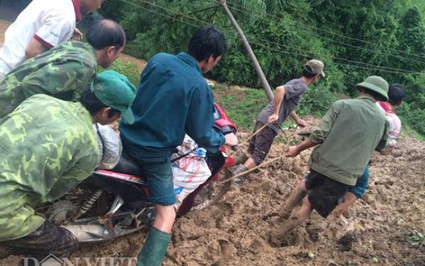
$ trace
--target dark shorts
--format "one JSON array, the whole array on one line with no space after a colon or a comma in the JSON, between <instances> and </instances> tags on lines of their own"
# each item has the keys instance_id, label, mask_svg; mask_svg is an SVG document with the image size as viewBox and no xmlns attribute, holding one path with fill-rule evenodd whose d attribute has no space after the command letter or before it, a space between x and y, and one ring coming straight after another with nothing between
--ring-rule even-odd
<instances>
[{"instance_id":1,"label":"dark shorts","mask_svg":"<svg viewBox=\"0 0 425 266\"><path fill-rule=\"evenodd\" d=\"M145 158L136 160L140 166L143 175L149 188L149 194L147 200L156 204L167 206L172 205L176 202L175 198L173 182L173 176L170 159L169 157L162 157L160 158Z\"/></svg>"},{"instance_id":2,"label":"dark shorts","mask_svg":"<svg viewBox=\"0 0 425 266\"><path fill-rule=\"evenodd\" d=\"M256 165L260 165L262 163L269 152L272 145L273 141L277 134L274 130L267 126L250 139L250 144L248 150L248 154L250 154L252 158ZM257 121L254 132L256 132L265 125L258 121Z\"/></svg>"},{"instance_id":3,"label":"dark shorts","mask_svg":"<svg viewBox=\"0 0 425 266\"><path fill-rule=\"evenodd\" d=\"M313 207L322 217L326 218L335 208L342 200L345 194L351 186L338 182L319 173L311 169L310 168L310 172L305 178L305 185L308 192L308 199L310 203Z\"/></svg>"},{"instance_id":4,"label":"dark shorts","mask_svg":"<svg viewBox=\"0 0 425 266\"><path fill-rule=\"evenodd\" d=\"M56 256L67 256L77 249L79 245L77 239L71 232L66 229L52 223L46 220L39 228L27 236L17 239L8 241L0 242L1 245L10 248L13 254L30 256L38 259L42 259L48 255L53 254Z\"/></svg>"}]
</instances>

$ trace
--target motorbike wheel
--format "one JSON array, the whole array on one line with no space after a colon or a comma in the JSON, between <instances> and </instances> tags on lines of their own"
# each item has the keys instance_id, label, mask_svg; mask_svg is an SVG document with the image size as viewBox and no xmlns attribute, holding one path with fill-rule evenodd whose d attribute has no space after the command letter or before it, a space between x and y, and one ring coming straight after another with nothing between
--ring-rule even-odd
<instances>
[{"instance_id":1,"label":"motorbike wheel","mask_svg":"<svg viewBox=\"0 0 425 266\"><path fill-rule=\"evenodd\" d=\"M78 187L54 203L41 205L36 209L37 213L54 223L63 227L70 231L77 239L79 243L99 242L108 241L120 237L128 235L140 230L145 229L152 223L155 215L155 208L149 204L142 201L138 202L132 202L109 216L106 214L113 204L111 203L115 200L115 195L106 193L92 194L98 191L93 189ZM85 206L87 208L82 214L74 219L72 217L80 208Z\"/></svg>"},{"instance_id":2,"label":"motorbike wheel","mask_svg":"<svg viewBox=\"0 0 425 266\"><path fill-rule=\"evenodd\" d=\"M230 190L230 186L231 182L227 182L221 183L220 182L228 179L232 176L231 172L227 169L223 169L220 173L217 181L213 180L206 186L201 190L195 198L193 207L192 208L196 210L201 210L215 204L222 199L225 194Z\"/></svg>"}]
</instances>

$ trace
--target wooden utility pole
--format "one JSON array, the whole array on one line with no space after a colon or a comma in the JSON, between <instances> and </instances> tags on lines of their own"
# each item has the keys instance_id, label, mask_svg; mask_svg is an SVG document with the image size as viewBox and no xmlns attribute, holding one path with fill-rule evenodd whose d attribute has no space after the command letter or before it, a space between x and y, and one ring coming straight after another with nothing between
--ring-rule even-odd
<instances>
[{"instance_id":1,"label":"wooden utility pole","mask_svg":"<svg viewBox=\"0 0 425 266\"><path fill-rule=\"evenodd\" d=\"M229 17L232 24L236 30L242 41L252 61L253 61L254 67L262 83L264 89L269 100L273 100L274 97L270 86L267 80L257 59L249 43L242 30L233 16L227 5L226 0L221 0L220 5L224 8L226 12Z\"/></svg>"}]
</instances>

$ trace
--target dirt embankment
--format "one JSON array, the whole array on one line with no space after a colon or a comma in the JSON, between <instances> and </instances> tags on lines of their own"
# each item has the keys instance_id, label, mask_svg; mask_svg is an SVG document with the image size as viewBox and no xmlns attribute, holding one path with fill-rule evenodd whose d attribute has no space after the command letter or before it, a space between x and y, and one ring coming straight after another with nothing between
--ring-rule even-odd
<instances>
[{"instance_id":1,"label":"dirt embankment","mask_svg":"<svg viewBox=\"0 0 425 266\"><path fill-rule=\"evenodd\" d=\"M332 217L324 219L314 212L304 225L289 235L286 242L277 248L268 242L270 230L276 226L276 219L267 215L276 212L299 180L308 170L307 163L310 151L305 151L297 158L282 158L250 174L248 180L239 191L229 191L221 202L202 211L193 211L178 220L175 225L172 241L168 249L163 265L167 266L178 265L190 266L207 265L349 265L385 265L416 266L425 265L425 244L423 239L418 241L419 233L425 233L425 159L423 155L425 143L410 137L401 136L395 153L388 156L374 155L370 170L371 176L368 190L364 198L356 202L343 219ZM102 244L82 246L72 257L83 257L99 258L104 257L135 257L145 241L146 232L140 232L131 236ZM268 161L281 156L286 146L276 142L271 151ZM295 142L296 132L287 132L278 139L290 139ZM18 257L10 257L1 261L0 265L11 265Z\"/></svg>"}]
</instances>

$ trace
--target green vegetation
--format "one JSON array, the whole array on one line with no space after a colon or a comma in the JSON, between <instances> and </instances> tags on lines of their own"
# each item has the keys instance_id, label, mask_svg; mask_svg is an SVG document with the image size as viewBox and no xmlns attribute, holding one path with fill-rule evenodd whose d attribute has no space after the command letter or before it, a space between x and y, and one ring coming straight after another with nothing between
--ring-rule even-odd
<instances>
[{"instance_id":1,"label":"green vegetation","mask_svg":"<svg viewBox=\"0 0 425 266\"><path fill-rule=\"evenodd\" d=\"M324 61L327 76L305 96L303 103L298 111L301 114L321 114L338 95L356 96L355 85L371 75L380 75L390 83L402 83L408 91L408 97L399 112L404 124L420 134L425 135L425 21L425 2L412 0L272 0L227 0L227 4L249 41L271 86L276 87L291 79L299 76L304 63L313 57ZM99 11L103 16L116 20L125 28L128 38L127 52L135 56L146 60L158 52L175 53L186 50L188 41L193 31L198 27L207 23L215 25L223 30L231 47L229 52L207 77L220 82L254 88L260 88L260 82L245 49L218 0L107 0ZM262 105L251 98L243 99L239 98L237 104L243 111L251 105ZM22 7L30 0L0 0L3 5ZM247 120L255 119L255 115L251 115ZM243 125L248 121L240 120ZM252 113L257 113L254 107Z\"/></svg>"},{"instance_id":2,"label":"green vegetation","mask_svg":"<svg viewBox=\"0 0 425 266\"><path fill-rule=\"evenodd\" d=\"M413 233L412 231L408 237L407 236L407 241L413 246L420 246L425 244L425 235L422 233L415 231Z\"/></svg>"},{"instance_id":3,"label":"green vegetation","mask_svg":"<svg viewBox=\"0 0 425 266\"><path fill-rule=\"evenodd\" d=\"M377 0L373 1L357 0L278 0L274 1L262 0L245 1L241 0L227 0L227 4L246 35L272 87L280 85L291 79L299 76L303 63L312 58L318 58L325 62L327 77L307 93L298 111L300 115L311 114L321 115L339 95L356 96L355 85L370 75L380 75L390 83L402 83L407 89L409 96L400 111L403 124L422 135L425 135L425 64L423 64L425 52L425 4L410 0ZM99 12L105 16L118 20L126 30L129 40L127 52L147 60L157 52L175 53L186 50L187 42L195 28L208 22L217 26L223 30L231 46L230 51L208 77L219 82L257 88L261 85L243 45L231 25L223 9L216 0L203 1L175 0L138 1L134 0L108 0ZM251 94L242 89L239 95L235 95L230 91L221 101L231 117L243 127L249 128L253 125L252 121L267 101L262 91ZM230 108L225 107L228 102Z\"/></svg>"},{"instance_id":4,"label":"green vegetation","mask_svg":"<svg viewBox=\"0 0 425 266\"><path fill-rule=\"evenodd\" d=\"M213 92L215 96L217 102L222 106L229 117L237 124L239 128L242 128L246 130L252 130L257 116L262 109L268 102L267 98L262 90L243 88L228 87L221 84L216 84L213 88Z\"/></svg>"},{"instance_id":5,"label":"green vegetation","mask_svg":"<svg viewBox=\"0 0 425 266\"><path fill-rule=\"evenodd\" d=\"M130 81L133 84L137 87L139 83L140 79L140 74L139 72L136 64L132 62L124 62L118 59L108 68L110 70L114 70L126 76ZM104 69L99 69L99 73L100 72L104 71Z\"/></svg>"}]
</instances>

